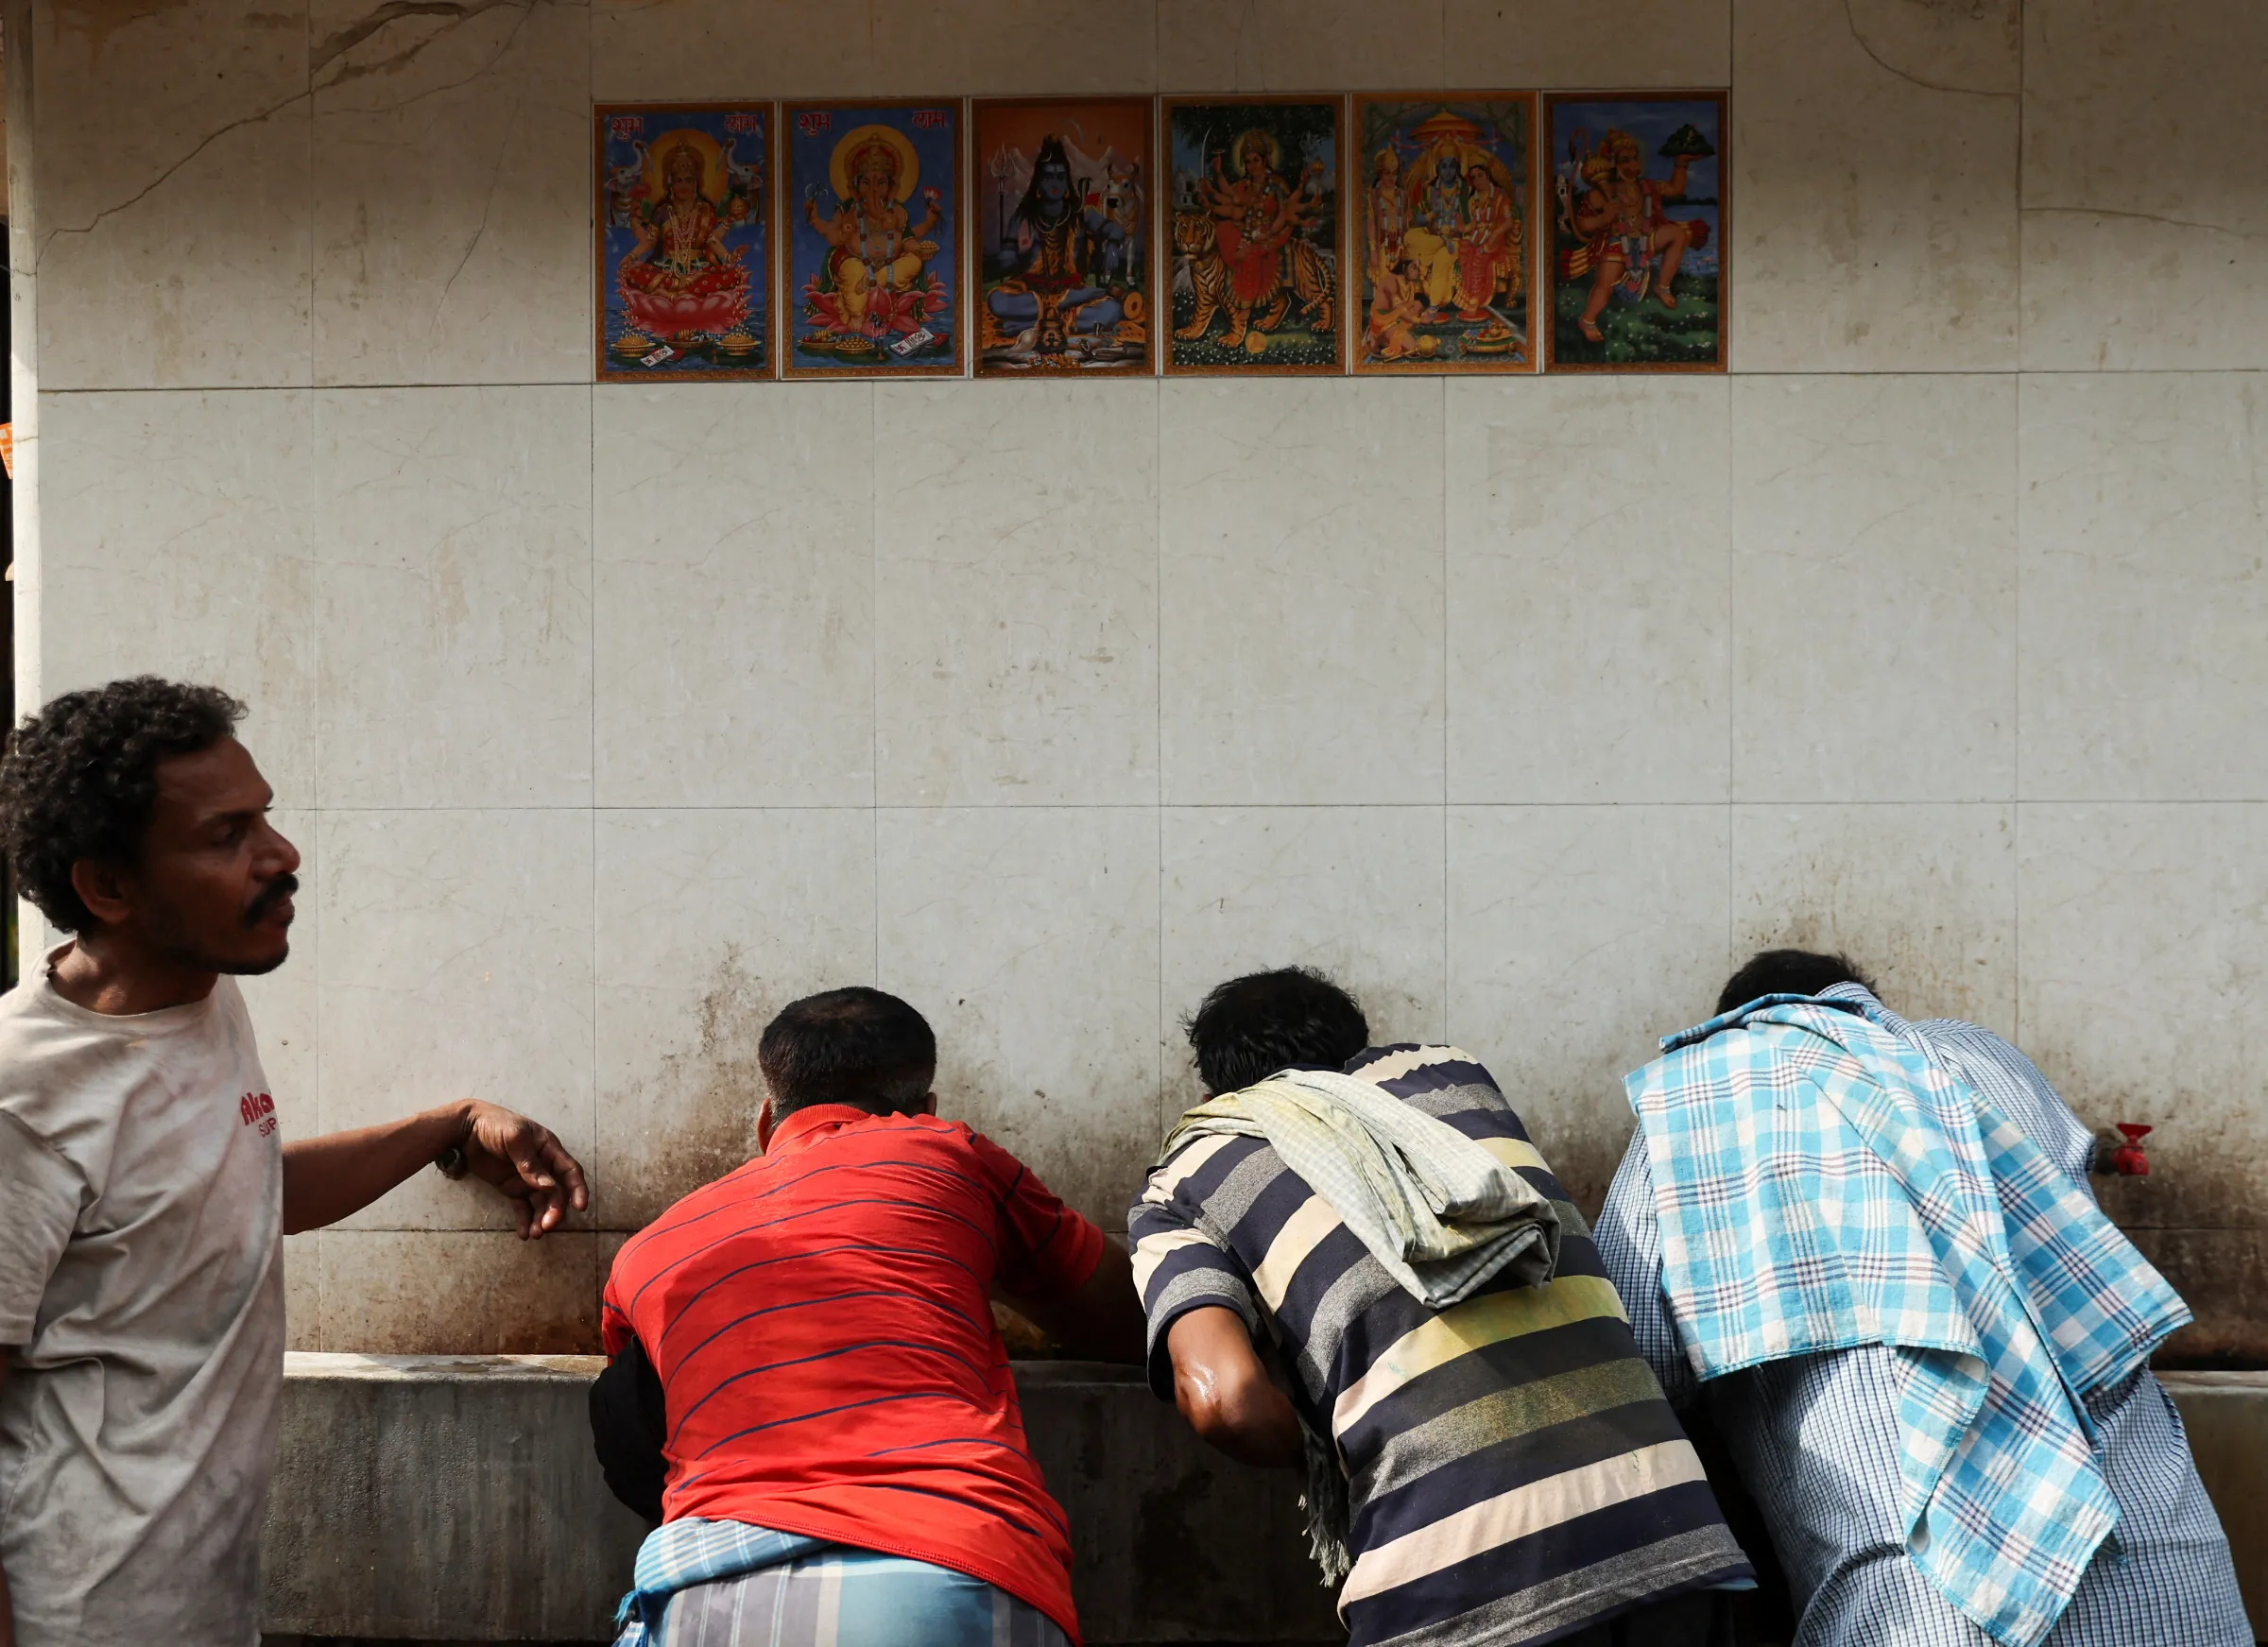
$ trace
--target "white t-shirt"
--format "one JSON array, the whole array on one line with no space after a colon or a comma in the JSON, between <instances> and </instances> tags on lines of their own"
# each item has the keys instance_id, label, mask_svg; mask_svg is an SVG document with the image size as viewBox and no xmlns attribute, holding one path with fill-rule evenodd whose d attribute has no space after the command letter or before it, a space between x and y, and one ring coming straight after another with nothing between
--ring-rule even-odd
<instances>
[{"instance_id":1,"label":"white t-shirt","mask_svg":"<svg viewBox=\"0 0 2268 1647\"><path fill-rule=\"evenodd\" d=\"M225 976L205 1002L132 1017L94 1014L60 997L47 974L53 958L0 1001L0 1337L9 1369L0 1396L0 1569L11 1587L18 1647L254 1647L258 1639L258 1544L274 1449L284 1355L281 1139L242 995Z\"/></svg>"}]
</instances>

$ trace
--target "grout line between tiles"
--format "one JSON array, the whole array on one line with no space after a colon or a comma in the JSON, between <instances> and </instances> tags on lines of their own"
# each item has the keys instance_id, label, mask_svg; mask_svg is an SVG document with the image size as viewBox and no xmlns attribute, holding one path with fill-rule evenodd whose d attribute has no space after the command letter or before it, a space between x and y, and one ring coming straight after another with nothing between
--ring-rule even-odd
<instances>
[{"instance_id":1,"label":"grout line between tiles","mask_svg":"<svg viewBox=\"0 0 2268 1647\"><path fill-rule=\"evenodd\" d=\"M2026 270L2024 204L2029 23L2019 4L2018 21L2018 76L2015 196L2016 237L2016 358L2019 370L2014 392L2014 514L2015 563L2012 578L2012 688L2011 700L2012 823L2014 858L2011 945L2012 968L2011 1036L2018 1047L2023 1044L2024 956L2023 952L2023 749L2022 729L2024 537L2024 432L2022 367L2024 362L2026 319L2025 284Z\"/></svg>"},{"instance_id":2,"label":"grout line between tiles","mask_svg":"<svg viewBox=\"0 0 2268 1647\"><path fill-rule=\"evenodd\" d=\"M2015 800L2004 795L1882 799L1847 797L1656 798L1596 798L1566 799L1458 798L1445 802L1357 800L1324 798L1288 800L1224 799L1178 803L1149 800L912 803L657 803L588 807L580 805L349 806L293 809L308 813L369 815L498 813L840 813L870 811L919 815L947 812L1073 811L1127 811L1159 808L1187 812L1337 810L1418 810L1445 804L1483 809L1771 807L1871 809L2025 805L2112 808L2268 806L2268 796L2113 797L2072 795L2028 795Z\"/></svg>"},{"instance_id":3,"label":"grout line between tiles","mask_svg":"<svg viewBox=\"0 0 2268 1647\"><path fill-rule=\"evenodd\" d=\"M1739 616L1735 535L1739 402L1728 384L1726 403L1726 478L1727 489L1726 539L1725 632L1727 641L1725 679L1727 778L1723 816L1726 841L1726 905L1725 966L1734 966L1737 921L1736 840L1737 747Z\"/></svg>"},{"instance_id":4,"label":"grout line between tiles","mask_svg":"<svg viewBox=\"0 0 2268 1647\"><path fill-rule=\"evenodd\" d=\"M879 796L880 633L879 496L883 479L879 421L880 387L870 384L865 386L869 403L868 451L872 467L869 487L869 602L868 623L870 665L869 763L870 807L872 815L872 974L876 989L884 986L880 969L882 911L881 889L881 820L883 813Z\"/></svg>"},{"instance_id":5,"label":"grout line between tiles","mask_svg":"<svg viewBox=\"0 0 2268 1647\"><path fill-rule=\"evenodd\" d=\"M1165 576L1163 501L1165 489L1163 433L1166 390L1161 383L1154 392L1152 474L1153 478L1154 711L1155 741L1154 755L1157 843L1157 935L1156 985L1158 1004L1154 1035L1153 1110L1158 1134L1161 1140L1169 1124L1164 1070L1167 1025L1163 959L1165 909L1164 851L1165 847L1163 664L1164 661L1163 587Z\"/></svg>"},{"instance_id":6,"label":"grout line between tiles","mask_svg":"<svg viewBox=\"0 0 2268 1647\"><path fill-rule=\"evenodd\" d=\"M2268 376L2268 368L2243 365L2104 369L2091 366L2031 366L1994 368L1908 366L1875 369L1737 369L1716 375L1734 380L1903 377L2100 377L2124 379ZM231 384L185 382L154 386L38 386L39 397L267 393L288 391L326 393L374 393L421 389L441 390L594 387L587 377L575 379ZM795 385L761 384L743 386L755 393L798 392ZM1666 374L1632 372L1621 381L1658 381ZM1539 374L1542 378L1572 378L1577 373ZM1446 385L1453 380L1444 373L1432 374ZM1138 381L1163 382L1161 375Z\"/></svg>"},{"instance_id":7,"label":"grout line between tiles","mask_svg":"<svg viewBox=\"0 0 2268 1647\"><path fill-rule=\"evenodd\" d=\"M601 1145L600 1109L599 984L602 961L599 910L597 741L598 730L597 565L598 509L597 505L596 391L594 386L586 392L586 434L589 461L589 513L587 517L587 588L591 669L591 718L589 775L592 801L589 823L590 913L590 1040L591 1127L588 1137L593 1178L602 1182L606 1165Z\"/></svg>"}]
</instances>

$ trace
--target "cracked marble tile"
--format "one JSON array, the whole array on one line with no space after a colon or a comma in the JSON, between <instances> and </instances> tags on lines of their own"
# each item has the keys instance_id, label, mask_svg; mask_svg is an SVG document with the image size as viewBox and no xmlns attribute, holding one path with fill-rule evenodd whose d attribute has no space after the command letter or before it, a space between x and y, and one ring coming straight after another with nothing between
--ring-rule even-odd
<instances>
[{"instance_id":1,"label":"cracked marble tile","mask_svg":"<svg viewBox=\"0 0 2268 1647\"><path fill-rule=\"evenodd\" d=\"M1634 1127L1622 1077L1656 1055L1658 1036L1704 1020L1727 973L1727 808L1711 806L1581 805L1449 809L1449 1038L1486 1062L1580 1207L1595 1213Z\"/></svg>"},{"instance_id":2,"label":"cracked marble tile","mask_svg":"<svg viewBox=\"0 0 2268 1647\"><path fill-rule=\"evenodd\" d=\"M783 1006L810 993L872 981L875 957L875 824L868 809L704 810L607 810L596 814L596 1123L593 1220L603 1228L636 1229L700 1185L737 1168L755 1153L754 1120L765 1092L756 1055L764 1028Z\"/></svg>"},{"instance_id":3,"label":"cracked marble tile","mask_svg":"<svg viewBox=\"0 0 2268 1647\"><path fill-rule=\"evenodd\" d=\"M870 6L816 11L801 0L592 0L591 96L596 101L717 100L866 94L872 91L875 59L875 23Z\"/></svg>"},{"instance_id":4,"label":"cracked marble tile","mask_svg":"<svg viewBox=\"0 0 2268 1647\"><path fill-rule=\"evenodd\" d=\"M964 1120L1015 1154L1067 1201L1107 1229L1124 1229L1125 1210L1159 1142L1159 817L1156 808L985 808L883 811L879 815L878 984L925 1013L939 1038L939 1113Z\"/></svg>"},{"instance_id":5,"label":"cracked marble tile","mask_svg":"<svg viewBox=\"0 0 2268 1647\"><path fill-rule=\"evenodd\" d=\"M1851 0L1840 7L1797 0L1742 0L1734 19L1731 364L1736 371L2009 370L2016 365L2019 301L2017 178L2019 65L2018 0L1978 0L1972 5L1916 5L1908 0Z\"/></svg>"},{"instance_id":6,"label":"cracked marble tile","mask_svg":"<svg viewBox=\"0 0 2268 1647\"><path fill-rule=\"evenodd\" d=\"M2030 0L2025 9L2022 213L2023 368L2034 370L2268 369L2268 191L2260 186L2259 155L2268 140L2268 110L2259 94L2262 63L2268 63L2268 9L2249 0L2195 0L2176 8L2105 6L2084 0Z\"/></svg>"},{"instance_id":7,"label":"cracked marble tile","mask_svg":"<svg viewBox=\"0 0 2268 1647\"><path fill-rule=\"evenodd\" d=\"M31 8L32 48L22 56L35 79L26 105L37 112L28 144L37 189L38 377L43 390L302 386L310 382L310 163L305 0L263 3L219 9L98 4Z\"/></svg>"},{"instance_id":8,"label":"cracked marble tile","mask_svg":"<svg viewBox=\"0 0 2268 1647\"><path fill-rule=\"evenodd\" d=\"M2021 794L2038 799L2268 799L2268 729L2259 712L2268 677L2268 520L2263 520L2261 477L2268 472L2268 378L2251 372L2030 375L2021 386Z\"/></svg>"},{"instance_id":9,"label":"cracked marble tile","mask_svg":"<svg viewBox=\"0 0 2268 1647\"><path fill-rule=\"evenodd\" d=\"M1414 379L1241 383L1183 380L1162 384L1161 626L1162 748L1167 800L1189 805L1404 803L1439 799L1444 777L1443 395L1440 382Z\"/></svg>"},{"instance_id":10,"label":"cracked marble tile","mask_svg":"<svg viewBox=\"0 0 2268 1647\"><path fill-rule=\"evenodd\" d=\"M1730 583L1727 475L1731 465L1727 382L1720 377L1559 378L1520 383L1455 383L1448 386L1448 751L1450 798L1468 803L1724 800L1728 798Z\"/></svg>"},{"instance_id":11,"label":"cracked marble tile","mask_svg":"<svg viewBox=\"0 0 2268 1647\"><path fill-rule=\"evenodd\" d=\"M1745 800L1975 800L2014 798L2017 706L2017 390L2013 376L1850 374L1733 381L1733 771L1735 798Z\"/></svg>"},{"instance_id":12,"label":"cracked marble tile","mask_svg":"<svg viewBox=\"0 0 2268 1647\"><path fill-rule=\"evenodd\" d=\"M2023 808L2019 869L2021 902L2021 1044L2088 1124L2106 1131L2120 1121L2154 1124L2149 1178L2097 1180L2106 1210L2123 1226L2192 1230L2259 1228L2268 1224L2259 1192L2259 1163L2268 1157L2268 1108L2261 1104L2261 1072L2268 1067L2268 1020L2259 1007L2268 977L2268 808L2258 804L2027 804Z\"/></svg>"},{"instance_id":13,"label":"cracked marble tile","mask_svg":"<svg viewBox=\"0 0 2268 1647\"><path fill-rule=\"evenodd\" d=\"M741 385L602 386L593 391L596 437L594 601L596 791L601 806L860 805L873 799L873 392L870 385L800 385L791 392Z\"/></svg>"},{"instance_id":14,"label":"cracked marble tile","mask_svg":"<svg viewBox=\"0 0 2268 1647\"><path fill-rule=\"evenodd\" d=\"M1736 965L1764 947L1795 947L1845 953L1878 983L1888 1004L1910 1018L1951 1015L2009 1035L2016 1020L2017 961L2016 810L2012 804L1736 805L1732 810L1732 960ZM1721 977L1706 992L1712 1004Z\"/></svg>"},{"instance_id":15,"label":"cracked marble tile","mask_svg":"<svg viewBox=\"0 0 2268 1647\"><path fill-rule=\"evenodd\" d=\"M315 885L323 940L320 978L320 1112L323 1131L367 1124L466 1096L506 1105L545 1124L588 1166L594 1134L593 1040L593 819L586 810L507 811L325 811L319 823L320 882ZM347 1222L359 1229L510 1229L504 1201L482 1184L423 1173Z\"/></svg>"},{"instance_id":16,"label":"cracked marble tile","mask_svg":"<svg viewBox=\"0 0 2268 1647\"><path fill-rule=\"evenodd\" d=\"M314 86L314 373L318 384L582 382L590 377L590 8L583 0L464 0L458 4L315 0L308 28Z\"/></svg>"},{"instance_id":17,"label":"cracked marble tile","mask_svg":"<svg viewBox=\"0 0 2268 1647\"><path fill-rule=\"evenodd\" d=\"M1444 72L1457 87L1503 86L1581 89L1609 86L1615 89L1705 89L1725 86L1731 80L1731 0L1628 0L1615 10L1610 28L1602 28L1602 12L1585 0L1446 0L1444 31L1448 61Z\"/></svg>"},{"instance_id":18,"label":"cracked marble tile","mask_svg":"<svg viewBox=\"0 0 2268 1647\"><path fill-rule=\"evenodd\" d=\"M1439 806L1348 807L1168 808L1163 815L1162 916L1163 1095L1159 1117L1161 1128L1203 1095L1180 1025L1211 987L1242 973L1290 965L1315 967L1348 988L1363 1005L1374 1043L1441 1040L1444 1031L1444 813Z\"/></svg>"},{"instance_id":19,"label":"cracked marble tile","mask_svg":"<svg viewBox=\"0 0 2268 1647\"><path fill-rule=\"evenodd\" d=\"M1169 94L1217 92L1315 92L1430 87L1444 84L1444 0L1159 0L1157 18L1160 91Z\"/></svg>"},{"instance_id":20,"label":"cracked marble tile","mask_svg":"<svg viewBox=\"0 0 2268 1647\"><path fill-rule=\"evenodd\" d=\"M44 696L133 674L151 673L219 685L251 706L242 734L284 807L316 801L316 690L321 595L313 542L317 484L309 394L284 391L42 394L39 498L42 539L39 643L41 691Z\"/></svg>"},{"instance_id":21,"label":"cracked marble tile","mask_svg":"<svg viewBox=\"0 0 2268 1647\"><path fill-rule=\"evenodd\" d=\"M1148 381L1109 385L994 384L883 385L874 391L877 792L883 804L1139 804L1157 800L1157 385Z\"/></svg>"},{"instance_id":22,"label":"cracked marble tile","mask_svg":"<svg viewBox=\"0 0 2268 1647\"><path fill-rule=\"evenodd\" d=\"M1157 7L1103 0L874 0L869 7L875 95L934 95L947 90L964 95L1140 94L1157 90L1158 26Z\"/></svg>"},{"instance_id":23,"label":"cracked marble tile","mask_svg":"<svg viewBox=\"0 0 2268 1647\"><path fill-rule=\"evenodd\" d=\"M593 729L589 388L534 387L319 391L316 398L323 643L318 668L318 786L326 808L590 804Z\"/></svg>"}]
</instances>

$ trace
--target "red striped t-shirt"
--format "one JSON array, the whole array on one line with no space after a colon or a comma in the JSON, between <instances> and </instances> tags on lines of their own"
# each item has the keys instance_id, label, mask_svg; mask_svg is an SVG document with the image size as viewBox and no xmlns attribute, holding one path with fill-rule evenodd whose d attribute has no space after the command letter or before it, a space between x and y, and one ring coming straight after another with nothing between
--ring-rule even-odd
<instances>
[{"instance_id":1,"label":"red striped t-shirt","mask_svg":"<svg viewBox=\"0 0 2268 1647\"><path fill-rule=\"evenodd\" d=\"M1068 1296L1093 1274L1105 1238L1005 1151L961 1124L924 1116L873 1116L849 1106L812 1106L786 1118L764 1156L679 1201L620 1251L605 1293L604 1335L611 1356L635 1333L662 1381L667 1429L664 1515L741 1521L918 1559L973 1575L1032 1604L1078 1639L1071 1591L1068 1528L1026 1447L1017 1392L988 1303L991 1286L1038 1302Z\"/></svg>"}]
</instances>

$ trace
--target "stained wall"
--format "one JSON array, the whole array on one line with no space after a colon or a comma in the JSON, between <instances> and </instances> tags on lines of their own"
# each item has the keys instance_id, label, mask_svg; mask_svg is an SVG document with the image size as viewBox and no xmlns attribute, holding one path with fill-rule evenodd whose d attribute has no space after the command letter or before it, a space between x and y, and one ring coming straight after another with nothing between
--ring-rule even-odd
<instances>
[{"instance_id":1,"label":"stained wall","mask_svg":"<svg viewBox=\"0 0 2268 1647\"><path fill-rule=\"evenodd\" d=\"M596 1173L588 1226L531 1252L478 1192L428 1176L290 1253L295 1344L332 1349L569 1349L590 1342L597 1280L619 1236L745 1150L757 1031L781 1003L816 986L872 980L922 1004L943 1038L942 1097L1108 1223L1190 1087L1175 1021L1230 969L1302 959L1355 985L1383 1037L1456 1039L1491 1063L1581 1194L1596 1199L1629 1126L1617 1077L1708 1007L1731 961L1764 941L1847 946L1907 1013L1961 1013L2019 1038L2092 1123L2155 1122L2156 1175L2109 1200L2200 1309L2191 1353L2268 1355L2259 1174L2268 1169L2268 575L2267 10L2246 0L1638 0L1608 9L1559 0L878 0L12 1L7 13L20 473L16 593L26 698L146 668L229 684L310 867L295 961L252 992L287 1127L302 1135L472 1092L550 1122ZM1709 377L594 386L590 379L589 103L620 98L1469 87L1731 86L1731 373Z\"/></svg>"}]
</instances>

